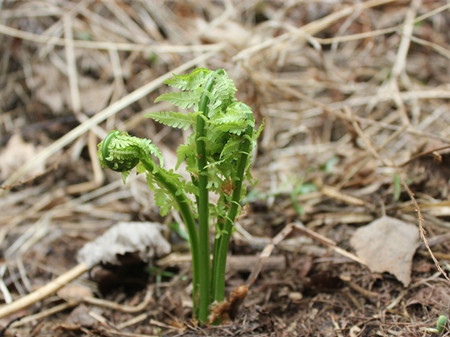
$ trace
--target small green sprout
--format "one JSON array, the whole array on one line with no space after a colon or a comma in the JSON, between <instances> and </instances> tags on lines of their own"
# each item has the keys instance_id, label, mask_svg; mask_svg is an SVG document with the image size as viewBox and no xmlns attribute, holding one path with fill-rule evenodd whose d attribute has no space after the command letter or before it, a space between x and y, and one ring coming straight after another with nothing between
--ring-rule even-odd
<instances>
[{"instance_id":1,"label":"small green sprout","mask_svg":"<svg viewBox=\"0 0 450 337\"><path fill-rule=\"evenodd\" d=\"M122 131L111 131L99 145L98 157L102 166L122 173L124 181L132 169L136 167L137 173L146 173L148 187L154 191L154 199L162 215L166 215L172 207L179 212L186 227L192 255L194 316L206 323L212 302L223 302L225 294L225 269L229 243L233 228L234 221L240 212L242 200L246 193L245 180L251 181L250 168L251 156L261 129L256 129L253 114L249 106L237 101L235 96L236 89L233 82L222 69L214 71L200 68L187 75L176 75L164 83L182 91L162 94L155 101L168 101L182 109L192 109L192 112L178 112L170 111L148 113L146 116L160 123L176 128L193 131L185 144L180 145L177 151L177 161L176 170L184 161L192 179L188 182L172 169L168 170L163 167L163 158L160 151L150 140L133 137ZM211 261L210 256L210 227L214 222L215 236ZM210 193L216 194L218 202L214 204L210 203Z\"/></svg>"},{"instance_id":2,"label":"small green sprout","mask_svg":"<svg viewBox=\"0 0 450 337\"><path fill-rule=\"evenodd\" d=\"M303 180L300 180L295 186L290 193L290 198L292 203L292 207L296 210L299 215L304 215L304 211L303 207L299 204L297 200L297 196L303 195L317 190L317 186L313 183L303 182Z\"/></svg>"},{"instance_id":3,"label":"small green sprout","mask_svg":"<svg viewBox=\"0 0 450 337\"><path fill-rule=\"evenodd\" d=\"M401 193L402 188L401 187L401 181L399 176L398 173L395 173L394 176L394 201L399 201Z\"/></svg>"},{"instance_id":4,"label":"small green sprout","mask_svg":"<svg viewBox=\"0 0 450 337\"><path fill-rule=\"evenodd\" d=\"M427 332L435 333L439 333L438 334L442 333L445 326L448 320L448 317L444 315L440 315L438 319L436 324L436 328L424 328L423 330Z\"/></svg>"}]
</instances>

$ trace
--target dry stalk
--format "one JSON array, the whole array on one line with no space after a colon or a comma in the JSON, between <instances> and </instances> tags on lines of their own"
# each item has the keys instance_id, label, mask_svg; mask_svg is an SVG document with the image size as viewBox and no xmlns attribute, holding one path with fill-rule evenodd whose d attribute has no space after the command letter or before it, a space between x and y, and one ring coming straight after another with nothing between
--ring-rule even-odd
<instances>
[{"instance_id":1,"label":"dry stalk","mask_svg":"<svg viewBox=\"0 0 450 337\"><path fill-rule=\"evenodd\" d=\"M439 262L433 253L430 246L427 238L426 237L426 231L424 228L424 218L418 203L414 196L414 194L406 183L402 175L398 174L403 186L407 192L410 198L414 205L418 220L420 236L426 247L435 265L438 270L446 280L450 282L450 278L448 276L442 268Z\"/></svg>"},{"instance_id":2,"label":"dry stalk","mask_svg":"<svg viewBox=\"0 0 450 337\"><path fill-rule=\"evenodd\" d=\"M274 48L289 40L290 43L299 43L299 41L292 41L291 38L299 39L303 42L307 36L312 36L324 29L328 27L335 22L355 12L373 7L379 6L393 1L395 0L371 0L366 2L357 4L352 6L348 6L323 18L309 23L297 29L265 41L259 44L250 47L239 52L232 60L237 61L247 59L262 50L269 48Z\"/></svg>"},{"instance_id":3,"label":"dry stalk","mask_svg":"<svg viewBox=\"0 0 450 337\"><path fill-rule=\"evenodd\" d=\"M94 41L74 40L73 43L74 48L79 48L101 50L131 51L142 52L175 53L203 53L215 51L221 48L222 44L220 43L204 45L204 44L185 46L187 45L177 45L157 44L147 45L149 44L127 43L121 43L105 41ZM55 38L51 36L46 36L20 30L0 24L0 34L1 34L36 43L60 46L66 46L66 42L65 39L59 38Z\"/></svg>"},{"instance_id":4,"label":"dry stalk","mask_svg":"<svg viewBox=\"0 0 450 337\"><path fill-rule=\"evenodd\" d=\"M88 270L86 263L81 263L71 269L58 277L44 286L25 296L20 298L9 304L4 305L0 307L0 318L10 315L14 313L32 305L44 299L53 294L64 286L80 276Z\"/></svg>"}]
</instances>

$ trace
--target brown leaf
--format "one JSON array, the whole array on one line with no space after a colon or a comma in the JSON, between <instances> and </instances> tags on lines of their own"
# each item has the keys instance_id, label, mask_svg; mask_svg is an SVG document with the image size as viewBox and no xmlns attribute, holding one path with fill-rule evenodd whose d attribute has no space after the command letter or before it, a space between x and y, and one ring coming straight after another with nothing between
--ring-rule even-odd
<instances>
[{"instance_id":1,"label":"brown leaf","mask_svg":"<svg viewBox=\"0 0 450 337\"><path fill-rule=\"evenodd\" d=\"M67 301L76 300L80 300L87 297L93 297L93 293L91 289L85 286L81 285L73 284L69 284L61 289L57 292L58 296Z\"/></svg>"},{"instance_id":2,"label":"brown leaf","mask_svg":"<svg viewBox=\"0 0 450 337\"><path fill-rule=\"evenodd\" d=\"M5 179L38 153L41 150L33 145L33 144L25 142L22 138L20 134L14 134L8 142L6 147L0 152L0 181ZM36 166L33 170L28 173L27 177L30 177L38 175L44 172L45 168L45 163L40 163L42 164Z\"/></svg>"},{"instance_id":3,"label":"brown leaf","mask_svg":"<svg viewBox=\"0 0 450 337\"><path fill-rule=\"evenodd\" d=\"M418 228L414 225L388 216L384 216L357 230L356 230L352 237L350 242L359 257L366 262L372 272L388 272L392 274L407 287L411 280L412 258L419 245L419 233Z\"/></svg>"},{"instance_id":4,"label":"brown leaf","mask_svg":"<svg viewBox=\"0 0 450 337\"><path fill-rule=\"evenodd\" d=\"M67 110L65 107L72 107L72 101L70 92L70 88L67 76L62 73L55 67L45 64L39 64L33 67L34 77L34 91L37 99L48 106L53 113L59 114ZM88 114L98 112L107 105L112 93L114 86L109 83L97 80L90 77L77 74L78 82L77 90L79 91L80 100L82 111Z\"/></svg>"}]
</instances>

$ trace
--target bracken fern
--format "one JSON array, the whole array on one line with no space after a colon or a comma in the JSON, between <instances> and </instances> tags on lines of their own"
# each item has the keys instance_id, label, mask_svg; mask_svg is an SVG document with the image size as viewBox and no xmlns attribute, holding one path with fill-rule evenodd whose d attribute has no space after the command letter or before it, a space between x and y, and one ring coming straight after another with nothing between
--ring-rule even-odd
<instances>
[{"instance_id":1,"label":"bracken fern","mask_svg":"<svg viewBox=\"0 0 450 337\"><path fill-rule=\"evenodd\" d=\"M137 165L137 172L146 174L148 186L154 191L154 199L162 215L166 215L172 207L179 211L187 227L192 254L193 272L193 292L194 314L204 323L207 319L210 306L213 301L223 301L225 290L225 269L227 252L234 221L241 209L240 201L245 194L244 179L252 179L249 171L251 156L261 129L256 130L252 111L249 106L237 101L235 97L236 89L233 82L223 70L212 71L204 68L199 68L186 75L176 75L164 83L182 91L165 93L158 97L155 101L167 101L182 109L193 109L180 112L169 111L149 113L145 116L171 127L194 131L188 136L186 144L178 146L176 170L184 162L192 180L186 181L172 170L164 169L162 154L150 140L129 136L126 132L112 131L99 145L99 157L103 166L122 172L124 180L133 167ZM215 230L212 267L210 259L209 227L214 223ZM214 204L209 202L210 192L218 195L218 202Z\"/></svg>"}]
</instances>

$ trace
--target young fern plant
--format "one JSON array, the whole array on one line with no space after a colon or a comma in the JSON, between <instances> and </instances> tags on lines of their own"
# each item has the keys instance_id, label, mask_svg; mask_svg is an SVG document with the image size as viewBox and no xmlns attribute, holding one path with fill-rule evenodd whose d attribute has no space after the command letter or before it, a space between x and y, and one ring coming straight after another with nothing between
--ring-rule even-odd
<instances>
[{"instance_id":1,"label":"young fern plant","mask_svg":"<svg viewBox=\"0 0 450 337\"><path fill-rule=\"evenodd\" d=\"M212 71L204 68L200 68L187 75L176 75L164 83L181 91L162 94L155 101L168 101L182 109L189 109L193 111L177 112L172 111L148 113L146 116L160 123L176 128L193 130L185 144L180 145L177 151L178 160L175 170L184 162L192 180L187 181L172 169L168 170L163 167L163 159L160 151L150 140L137 138L120 131L111 131L99 145L99 158L102 165L122 173L124 181L131 170L136 167L138 173L146 173L148 186L155 192L155 201L162 215L166 215L173 206L180 214L187 228L192 257L193 275L193 291L194 315L202 322L206 322L209 314L211 303L223 301L225 296L225 271L228 248L234 222L241 209L241 201L246 192L245 180L251 180L250 170L251 156L261 129L256 129L252 111L248 106L236 100L235 96L236 88L223 69ZM211 260L210 231L212 225L216 226ZM210 194L217 194L217 203L210 203Z\"/></svg>"}]
</instances>

